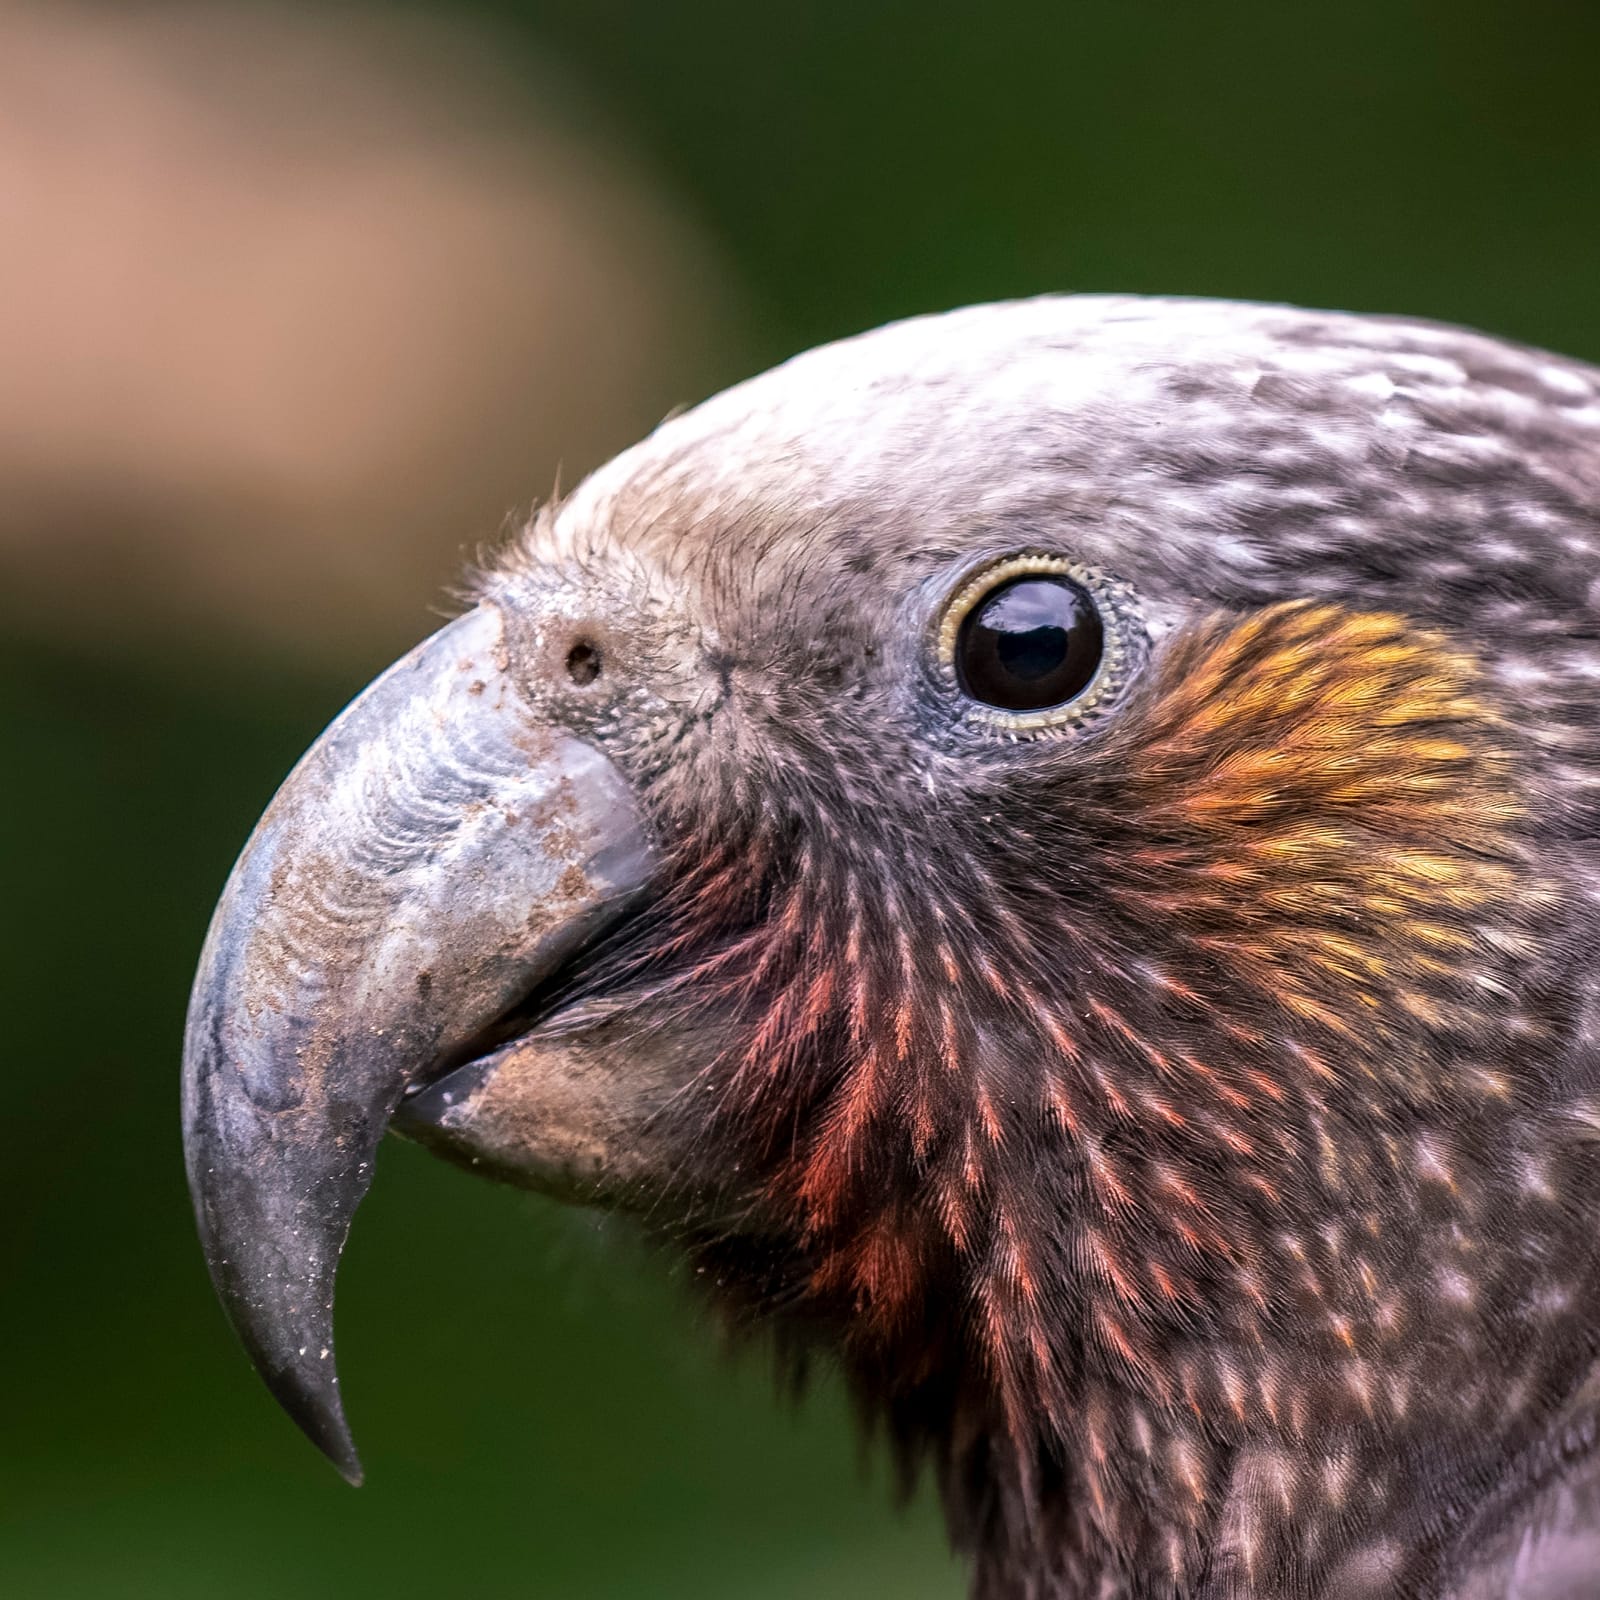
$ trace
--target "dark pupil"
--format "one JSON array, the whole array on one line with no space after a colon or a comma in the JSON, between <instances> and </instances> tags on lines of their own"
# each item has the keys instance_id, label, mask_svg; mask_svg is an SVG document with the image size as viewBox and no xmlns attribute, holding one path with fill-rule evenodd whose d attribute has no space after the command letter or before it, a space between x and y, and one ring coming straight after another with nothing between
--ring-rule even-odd
<instances>
[{"instance_id":1,"label":"dark pupil","mask_svg":"<svg viewBox=\"0 0 1600 1600\"><path fill-rule=\"evenodd\" d=\"M1031 711L1059 705L1079 695L1093 680L1103 655L1103 625L1092 598L1079 584L1057 576L1023 576L1004 582L972 609L962 622L956 653L963 688L976 699L1008 711Z\"/></svg>"}]
</instances>

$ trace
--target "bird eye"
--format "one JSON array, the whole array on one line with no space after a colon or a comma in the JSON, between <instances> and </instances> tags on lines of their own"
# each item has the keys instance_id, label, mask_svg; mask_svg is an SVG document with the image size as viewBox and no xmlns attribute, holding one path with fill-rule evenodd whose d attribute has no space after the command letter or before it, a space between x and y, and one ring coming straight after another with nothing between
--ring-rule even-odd
<instances>
[{"instance_id":1,"label":"bird eye","mask_svg":"<svg viewBox=\"0 0 1600 1600\"><path fill-rule=\"evenodd\" d=\"M1086 722L1110 705L1142 658L1148 642L1132 592L1123 582L1057 555L1039 552L1014 555L971 572L942 609L935 637L939 673L966 719L1015 736L1031 737Z\"/></svg>"},{"instance_id":2,"label":"bird eye","mask_svg":"<svg viewBox=\"0 0 1600 1600\"><path fill-rule=\"evenodd\" d=\"M969 610L960 623L954 658L963 689L977 700L1006 711L1027 712L1059 706L1079 696L1094 680L1104 656L1104 628L1093 597L1080 585L1061 574L1017 576L999 584Z\"/></svg>"}]
</instances>

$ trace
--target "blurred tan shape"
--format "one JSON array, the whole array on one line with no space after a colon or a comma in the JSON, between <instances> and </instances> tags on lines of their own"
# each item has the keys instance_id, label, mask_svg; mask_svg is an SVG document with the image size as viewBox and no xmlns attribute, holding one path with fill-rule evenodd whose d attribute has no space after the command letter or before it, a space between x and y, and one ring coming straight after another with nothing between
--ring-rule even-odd
<instances>
[{"instance_id":1,"label":"blurred tan shape","mask_svg":"<svg viewBox=\"0 0 1600 1600\"><path fill-rule=\"evenodd\" d=\"M463 555L556 482L568 483L728 371L729 282L666 195L568 112L548 71L537 93L527 55L498 65L485 37L369 12L187 4L120 12L36 0L0 10L0 628L73 627L101 642L190 654L198 647L288 650L313 663L367 664L421 634Z\"/></svg>"}]
</instances>

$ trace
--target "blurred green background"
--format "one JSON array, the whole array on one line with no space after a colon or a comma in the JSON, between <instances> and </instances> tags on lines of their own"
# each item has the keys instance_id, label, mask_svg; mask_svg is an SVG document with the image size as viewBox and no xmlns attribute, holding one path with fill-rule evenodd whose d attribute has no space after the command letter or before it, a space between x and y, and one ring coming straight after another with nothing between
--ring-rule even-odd
<instances>
[{"instance_id":1,"label":"blurred green background","mask_svg":"<svg viewBox=\"0 0 1600 1600\"><path fill-rule=\"evenodd\" d=\"M512 512L601 460L669 410L805 345L911 312L1062 288L1202 293L1427 313L1600 359L1600 10L1587 0L1344 0L1343 4L949 3L945 0L567 0L347 9L34 3L0 9L0 722L6 1048L0 1594L22 1597L354 1596L957 1596L962 1586L925 1493L903 1515L826 1381L797 1408L776 1397L758 1358L726 1359L667 1264L600 1221L471 1182L399 1144L388 1149L341 1278L342 1372L370 1483L348 1491L267 1401L213 1305L189 1219L177 1134L177 1059L188 981L213 899L248 828L293 758L376 666L429 627L450 572Z\"/></svg>"}]
</instances>

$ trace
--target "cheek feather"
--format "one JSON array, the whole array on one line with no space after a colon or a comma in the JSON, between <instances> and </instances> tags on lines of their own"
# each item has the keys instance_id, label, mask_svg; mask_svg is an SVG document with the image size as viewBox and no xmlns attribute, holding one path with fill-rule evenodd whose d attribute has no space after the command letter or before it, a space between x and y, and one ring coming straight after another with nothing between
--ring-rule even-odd
<instances>
[{"instance_id":1,"label":"cheek feather","mask_svg":"<svg viewBox=\"0 0 1600 1600\"><path fill-rule=\"evenodd\" d=\"M960 1175L939 1206L965 1237L967 1209L950 1197L976 1191L1018 1112L1019 1069L1035 1080L1020 1099L1072 1136L1096 1201L1111 1215L1127 1210L1144 1163L1126 1169L1094 1135L1157 1128L1227 1158L1256 1199L1271 1205L1281 1189L1272 1168L1305 1153L1304 1140L1262 1139L1249 1120L1295 1099L1302 1112L1326 1113L1326 1090L1358 1076L1426 1089L1430 1057L1401 1047L1421 1029L1473 1022L1492 993L1460 994L1461 964L1493 965L1472 927L1530 888L1509 843L1522 809L1511 782L1512 743L1482 699L1471 659L1397 617L1290 604L1242 620L1219 619L1178 641L1089 770L1075 769L1054 805L1075 819L1077 852L1089 833L1109 913L1142 961L1126 969L1101 952L1082 906L1054 908L1079 930L1040 927L1052 906L1014 895L979 863L922 909L898 904L928 864L907 861L884 882L882 858L809 852L757 927L696 962L692 983L740 997L750 1015L727 1086L729 1114L760 1127L786 1117L804 1132L773 1179L800 1197L813 1236L853 1206L852 1184L881 1170L881 1154L860 1147L909 1133L917 1169L939 1148ZM1225 1252L1225 1233L1170 1161L1140 1195L1141 1214L1166 1214L1184 1252ZM779 841L761 832L698 884L689 921L703 940L763 864L780 858ZM998 1061L974 1019L998 1015L1002 1032L1030 1034L1032 1062ZM919 956L905 930L925 914L942 933ZM1055 947L1070 975L1039 960L1040 946ZM1311 1140L1329 1172L1338 1166L1324 1136ZM963 940L944 936L950 921L967 922Z\"/></svg>"},{"instance_id":2,"label":"cheek feather","mask_svg":"<svg viewBox=\"0 0 1600 1600\"><path fill-rule=\"evenodd\" d=\"M1538 1090L1543 1023L1518 1002L1557 900L1525 852L1517 735L1496 713L1470 655L1399 617L1293 603L1204 623L1170 643L1104 733L1080 746L1031 746L1004 801L1029 849L1004 851L954 813L891 830L802 791L705 841L704 810L678 820L689 860L655 956L684 1005L715 1003L728 1044L709 1076L718 1138L791 1225L795 1256L785 1303L834 1320L848 1361L921 1374L954 1345L979 1386L965 1404L992 1409L1021 1462L1046 1437L1068 1458L1105 1539L1193 1555L1203 1512L1224 1489L1224 1436L1350 1452L1368 1430L1444 1417L1503 1342L1540 1392L1538 1342L1551 1332L1547 1296L1538 1330L1527 1319L1535 1250L1486 1278L1475 1242L1490 1219L1546 1235L1566 1213L1547 1198L1582 1186L1558 1151L1506 1152L1501 1128ZM1256 1540L1293 1510L1259 1511Z\"/></svg>"}]
</instances>

